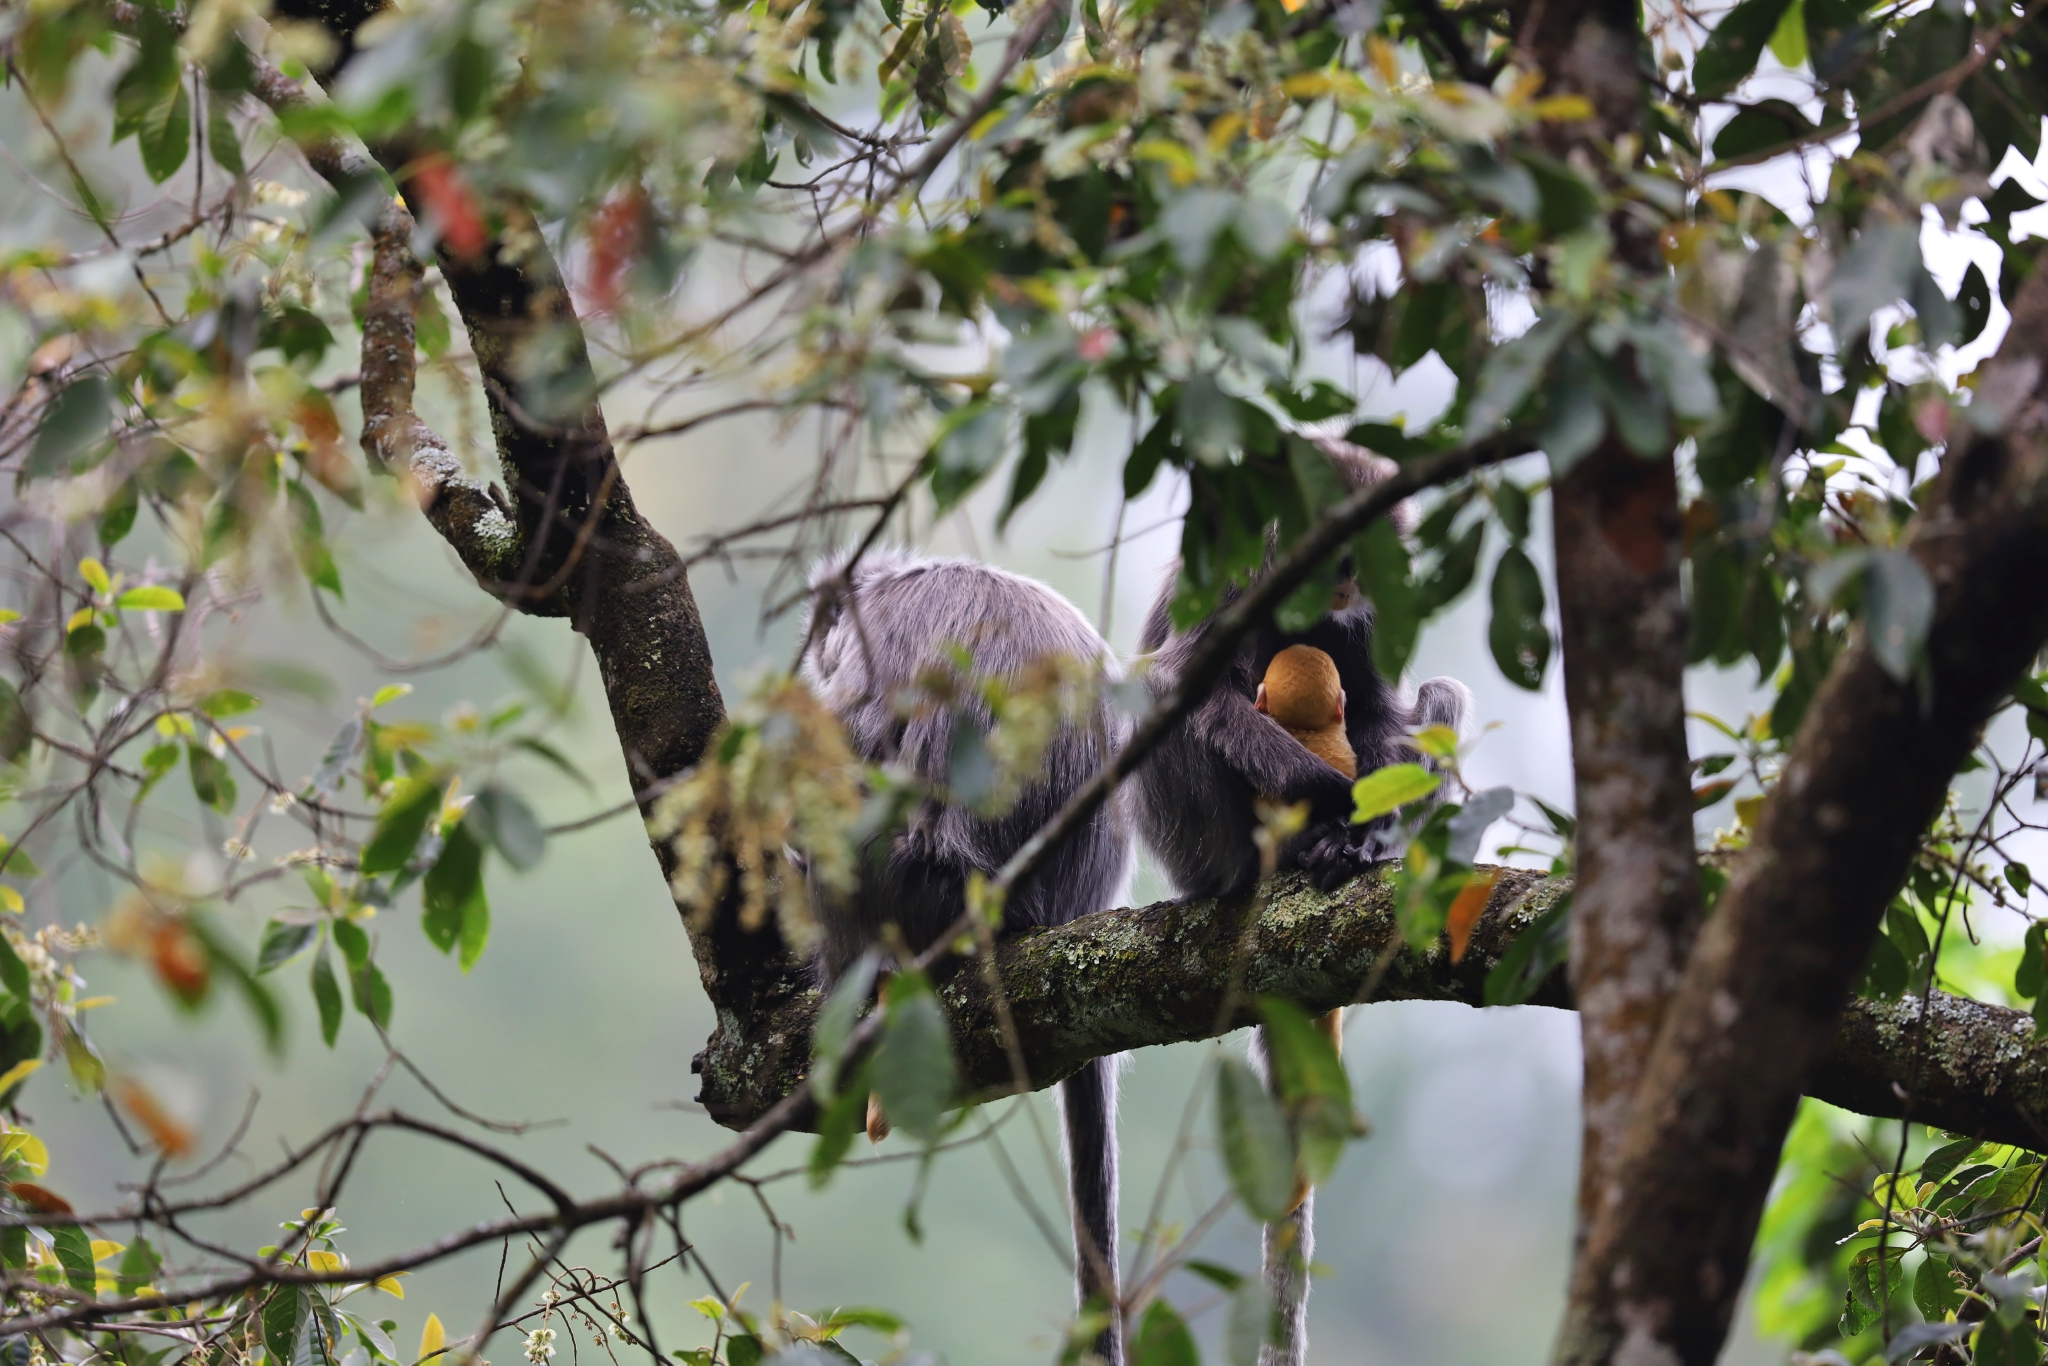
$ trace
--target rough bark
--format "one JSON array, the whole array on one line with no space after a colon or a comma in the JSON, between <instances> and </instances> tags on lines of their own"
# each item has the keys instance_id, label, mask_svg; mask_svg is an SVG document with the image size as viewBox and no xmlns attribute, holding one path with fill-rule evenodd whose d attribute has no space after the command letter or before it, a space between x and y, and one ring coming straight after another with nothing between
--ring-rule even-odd
<instances>
[{"instance_id":1,"label":"rough bark","mask_svg":"<svg viewBox=\"0 0 2048 1366\"><path fill-rule=\"evenodd\" d=\"M1433 1000L1483 1006L1485 977L1519 935L1570 887L1527 870L1503 870L1463 961L1453 965L1443 941L1421 954L1400 949L1368 999L1361 989L1396 934L1391 883L1374 874L1325 896L1293 874L1264 886L1252 934L1244 935L1245 901L1202 899L1112 911L1004 941L996 957L1034 1086L1050 1087L1092 1058L1136 1048L1205 1039L1254 1022L1251 1001L1262 992L1287 996L1312 1011L1366 1001ZM2048 1151L2048 1042L2035 1043L2031 1018L2023 1012L1939 993L1913 1114L1929 1124ZM803 1083L819 997L806 991L743 1034L722 1032L699 1059L704 1084L699 1099L723 1125L740 1128ZM1860 1113L1893 1118L1913 1066L1919 1001L1855 1002L1808 1084L1809 1095ZM970 969L943 986L966 1092L977 1097L1001 1094L1012 1076L984 979ZM1562 969L1545 982L1528 1004L1569 1009L1574 1002ZM1220 1014L1233 956L1243 951L1240 1004L1226 1017Z\"/></svg>"},{"instance_id":2,"label":"rough bark","mask_svg":"<svg viewBox=\"0 0 2048 1366\"><path fill-rule=\"evenodd\" d=\"M567 615L594 652L628 770L644 811L658 793L657 783L695 764L725 716L702 620L679 555L636 509L608 435L580 323L551 251L518 206L499 206L497 216L507 227L471 259L443 249L440 264L478 360L517 533L509 536L497 500L460 474L458 462L436 443L423 470L419 446L411 453L414 470L445 495L427 500L425 513L487 590L531 615ZM722 1025L783 1005L803 988L807 974L771 924L754 933L739 930L734 916L720 915L703 929L684 918L701 980ZM321 138L301 147L313 169L339 190L387 172L402 186L419 159L406 146L378 147L375 161L336 138ZM520 374L526 344L545 333L556 350L546 392L574 398L562 411L530 412L531 375ZM258 57L252 93L279 112L309 102L307 89ZM307 2L348 54L356 28L382 4ZM664 841L653 848L665 875L672 872L673 853Z\"/></svg>"},{"instance_id":3,"label":"rough bark","mask_svg":"<svg viewBox=\"0 0 2048 1366\"><path fill-rule=\"evenodd\" d=\"M1937 590L1922 679L1896 680L1882 670L1861 641L1844 652L1816 697L1772 796L1692 954L1641 1083L1613 1183L1575 1269L1558 1361L1711 1363L1717 1356L1745 1271L1754 1233L1797 1098L1839 1030L1842 1008L1887 904L1902 884L1918 842L1993 709L2048 636L2048 444L2043 442L2042 347L2048 345L2048 285L2038 273L2021 289L2008 342L1976 391L1985 413L2007 415L1998 436L1962 435L1924 499L1908 547ZM1917 1117L1944 1124L1917 1097L1964 1070L1934 1065L1937 1040L1929 1037L1924 1076L1909 1068L1898 1080Z\"/></svg>"},{"instance_id":4,"label":"rough bark","mask_svg":"<svg viewBox=\"0 0 2048 1366\"><path fill-rule=\"evenodd\" d=\"M1577 887L1571 913L1571 970L1580 1012L1583 1049L1583 1115L1578 1207L1582 1234L1598 1209L1632 1110L1635 1089L1698 925L1701 907L1685 727L1684 679L1688 620L1679 573L1680 547L1676 481L1672 460L1645 461L1612 439L1557 482L1553 496L1565 687L1574 760Z\"/></svg>"},{"instance_id":5,"label":"rough bark","mask_svg":"<svg viewBox=\"0 0 2048 1366\"><path fill-rule=\"evenodd\" d=\"M1612 430L1599 446L1555 482L1552 498L1563 668L1573 750L1578 888L1571 912L1571 965L1580 1006L1583 1047L1583 1121L1578 1206L1582 1237L1611 1187L1611 1165L1630 1121L1635 1090L1698 926L1702 904L1696 868L1684 702L1688 615L1680 577L1681 527L1673 456L1643 460ZM1533 0L1516 17L1520 48L1550 90L1582 94L1595 111L1592 120L1558 126L1550 136L1557 154L1594 167L1607 160L1602 148L1635 129L1641 116L1640 25L1633 3L1570 4ZM1642 221L1625 211L1608 219L1618 257L1644 278L1654 278L1662 263Z\"/></svg>"}]
</instances>

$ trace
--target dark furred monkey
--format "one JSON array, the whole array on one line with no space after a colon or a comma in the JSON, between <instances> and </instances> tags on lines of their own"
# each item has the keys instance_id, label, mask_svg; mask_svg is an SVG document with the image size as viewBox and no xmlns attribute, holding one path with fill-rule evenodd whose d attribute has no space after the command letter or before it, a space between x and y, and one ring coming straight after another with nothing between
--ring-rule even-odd
<instances>
[{"instance_id":1,"label":"dark furred monkey","mask_svg":"<svg viewBox=\"0 0 2048 1366\"><path fill-rule=\"evenodd\" d=\"M1136 773L1137 827L1181 896L1219 895L1248 889L1261 872L1255 804L1261 797L1310 804L1310 823L1282 852L1283 866L1300 867L1327 890L1357 874L1382 851L1374 832L1349 826L1352 783L1255 705L1260 682L1275 654L1297 643L1321 650L1334 661L1343 691L1344 728L1360 775L1417 757L1405 737L1420 726L1443 725L1461 731L1472 701L1466 686L1447 677L1425 681L1412 704L1372 664L1373 611L1349 579L1338 584L1329 613L1302 633L1284 633L1270 619L1246 638L1213 688ZM1309 1192L1287 1218L1265 1229L1264 1275L1274 1301L1275 1333L1258 1358L1262 1366L1301 1366L1307 1349L1303 1321L1313 1247L1313 1192ZM1151 663L1144 679L1156 699L1176 686L1201 639L1203 626L1176 633L1169 617L1178 572L1170 574L1146 621L1141 647ZM1339 440L1315 442L1356 488L1375 483L1391 474L1394 463ZM1254 1055L1262 1062L1266 1046L1260 1029Z\"/></svg>"},{"instance_id":2,"label":"dark furred monkey","mask_svg":"<svg viewBox=\"0 0 2048 1366\"><path fill-rule=\"evenodd\" d=\"M1259 874L1255 803L1260 796L1310 805L1310 825L1283 853L1284 864L1304 868L1326 889L1361 871L1379 850L1371 834L1348 828L1352 782L1304 748L1281 724L1255 707L1259 684L1275 654L1297 643L1321 650L1334 661L1344 694L1344 726L1360 775L1417 757L1405 738L1416 728L1436 724L1460 730L1471 705L1469 689L1449 677L1425 681L1412 704L1376 670L1372 658L1373 609L1348 578L1337 586L1330 612L1303 632L1285 633L1269 620L1249 634L1209 694L1136 773L1138 829L1182 896L1215 895L1247 888ZM1145 622L1140 648L1150 663L1144 679L1156 698L1176 685L1202 638L1203 624L1184 632L1173 631L1169 611L1175 593L1176 573L1169 575ZM1324 439L1316 443L1356 488L1387 478L1394 463L1344 442Z\"/></svg>"},{"instance_id":3,"label":"dark furred monkey","mask_svg":"<svg viewBox=\"0 0 2048 1366\"><path fill-rule=\"evenodd\" d=\"M966 647L975 678L1014 681L1047 655L1062 655L1116 674L1115 657L1077 608L1042 583L975 562L890 551L869 554L841 584L842 558L827 559L812 574L814 613L802 668L808 683L842 721L857 752L872 763L893 759L933 785L946 782L956 711L946 707L903 708L925 670L952 668L950 646ZM1005 815L987 819L961 807L927 803L885 849L866 850L859 890L848 900L813 896L823 933L822 960L828 980L843 971L893 923L913 952L927 947L962 915L969 873L992 875L1122 746L1130 726L1106 699L1099 698L1089 714L1056 730L1037 772ZM1117 1293L1117 1200L1115 1059L1097 1059L1060 1085L1075 1219L1079 1296L1114 1306ZM1119 904L1127 881L1130 841L1123 802L1109 802L1008 894L1002 932L1062 923ZM1095 1348L1111 1366L1121 1366L1120 1331L1113 1318ZM960 713L985 729L992 719L978 703Z\"/></svg>"}]
</instances>

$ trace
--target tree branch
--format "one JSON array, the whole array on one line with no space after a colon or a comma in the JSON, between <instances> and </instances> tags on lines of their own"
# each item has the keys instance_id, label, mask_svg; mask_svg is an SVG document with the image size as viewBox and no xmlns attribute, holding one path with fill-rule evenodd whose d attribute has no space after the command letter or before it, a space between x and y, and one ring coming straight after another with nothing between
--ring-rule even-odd
<instances>
[{"instance_id":1,"label":"tree branch","mask_svg":"<svg viewBox=\"0 0 2048 1366\"><path fill-rule=\"evenodd\" d=\"M1244 900L1202 899L1112 911L1008 939L996 947L998 969L1035 1087L1051 1086L1094 1058L1138 1048L1210 1038L1254 1022L1257 995L1280 994L1315 1012L1364 1001L1437 1000L1482 1007L1486 976L1516 939L1570 887L1529 870L1503 869L1464 959L1453 965L1442 940L1420 955L1400 948L1368 997L1361 991L1396 938L1392 882L1371 875L1325 896L1297 875L1283 875L1263 887L1254 928L1245 936ZM1940 993L1934 999L1935 1038L1928 1049L1913 1113L1918 1121L2048 1151L2048 1042L2034 1043L2032 1020L2024 1013ZM747 1042L721 1033L703 1056L701 1102L722 1123L736 1128L798 1089L807 1072L819 995L810 990L778 1010ZM1912 1067L1911 1030L1919 1005L1856 1001L1807 1090L1816 1098L1866 1114L1893 1117ZM980 972L960 971L942 985L965 1091L983 1096L1005 1092L1013 1078L987 985ZM1529 1000L1531 1005L1572 1008L1571 991L1561 969ZM1233 1014L1218 1023L1241 943L1247 945Z\"/></svg>"}]
</instances>

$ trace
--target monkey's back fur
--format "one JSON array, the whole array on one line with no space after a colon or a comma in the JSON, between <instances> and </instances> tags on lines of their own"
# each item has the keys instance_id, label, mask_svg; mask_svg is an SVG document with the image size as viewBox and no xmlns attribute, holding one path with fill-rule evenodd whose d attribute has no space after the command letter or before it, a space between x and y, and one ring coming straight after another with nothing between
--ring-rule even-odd
<instances>
[{"instance_id":1,"label":"monkey's back fur","mask_svg":"<svg viewBox=\"0 0 2048 1366\"><path fill-rule=\"evenodd\" d=\"M1117 665L1106 644L1078 609L1043 583L971 560L882 550L862 559L853 570L851 589L823 607L802 667L808 683L845 725L855 750L872 763L893 759L929 784L945 784L957 725L964 721L987 731L993 717L968 688L961 706L904 706L924 671L952 669L951 646L964 647L971 659L966 679L1017 682L1033 664L1051 655L1064 655L1117 677ZM861 889L851 906L828 908L822 919L825 972L835 977L894 921L913 951L926 947L960 915L970 871L992 876L1110 758L1128 734L1129 723L1100 696L1089 714L1055 733L1035 774L1006 813L989 819L957 806L926 802L887 850L871 849L863 864ZM1009 892L1003 930L1059 924L1113 905L1122 893L1130 856L1124 805L1113 800ZM813 571L814 589L839 577L841 561L834 558Z\"/></svg>"},{"instance_id":2,"label":"monkey's back fur","mask_svg":"<svg viewBox=\"0 0 2048 1366\"><path fill-rule=\"evenodd\" d=\"M807 681L844 723L856 750L869 762L897 761L932 786L946 783L957 724L989 728L993 717L972 688L955 689L958 706L903 706L924 671L954 669L951 646L969 652L966 681L1000 679L1013 684L1047 655L1063 655L1100 669L1105 681L1119 672L1107 645L1080 611L1045 584L977 562L887 550L861 559L841 584L844 558L823 561L812 574L814 611L803 668ZM847 901L813 895L822 930L822 968L831 981L895 923L912 952L926 947L961 916L969 874L992 875L1102 767L1127 738L1129 724L1099 691L1087 713L1058 725L1036 771L1007 812L993 818L927 800L902 833L875 840L863 855L859 890ZM1083 1304L1117 1305L1117 1228L1116 1059L1098 1057L1059 1085L1070 1175L1079 1297ZM1011 891L1005 903L1002 931L1053 925L1114 906L1124 894L1131 846L1125 800L1108 801ZM1094 1349L1111 1366L1122 1363L1121 1325L1114 1307Z\"/></svg>"}]
</instances>

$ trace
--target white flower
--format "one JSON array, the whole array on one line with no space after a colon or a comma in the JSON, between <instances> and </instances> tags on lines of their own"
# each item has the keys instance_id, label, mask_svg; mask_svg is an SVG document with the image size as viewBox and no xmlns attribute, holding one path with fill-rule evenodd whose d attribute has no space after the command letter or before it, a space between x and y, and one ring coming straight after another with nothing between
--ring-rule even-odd
<instances>
[{"instance_id":1,"label":"white flower","mask_svg":"<svg viewBox=\"0 0 2048 1366\"><path fill-rule=\"evenodd\" d=\"M553 1344L556 1334L554 1329L543 1327L531 1331L526 1337L524 1350L527 1360L537 1366L543 1366L557 1351Z\"/></svg>"}]
</instances>

